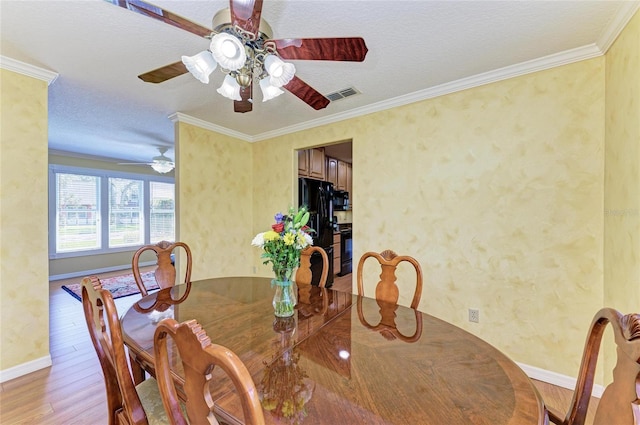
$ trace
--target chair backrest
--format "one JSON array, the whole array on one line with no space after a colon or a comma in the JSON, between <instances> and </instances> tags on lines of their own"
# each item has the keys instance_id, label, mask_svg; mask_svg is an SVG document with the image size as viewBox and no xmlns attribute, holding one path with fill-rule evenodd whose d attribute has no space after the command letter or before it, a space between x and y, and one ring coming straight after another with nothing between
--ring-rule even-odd
<instances>
[{"instance_id":1,"label":"chair backrest","mask_svg":"<svg viewBox=\"0 0 640 425\"><path fill-rule=\"evenodd\" d=\"M367 252L360 258L357 271L357 278L358 294L364 297L364 291L363 272L365 260L371 257L375 258L380 264L382 269L380 276L380 280L376 286L375 299L397 304L399 297L399 289L395 283L397 279L395 272L399 263L405 261L410 263L415 268L416 274L416 285L414 294L410 307L416 309L418 307L422 293L423 277L420 265L413 257L407 256L398 256L394 251L386 250L379 254L374 252Z\"/></svg>"},{"instance_id":2,"label":"chair backrest","mask_svg":"<svg viewBox=\"0 0 640 425\"><path fill-rule=\"evenodd\" d=\"M322 260L322 271L318 286L325 288L328 275L329 265L328 257L326 251L320 247L311 245L300 252L300 264L296 272L295 281L298 284L311 284L312 280L311 261L311 257L314 252L318 252L321 256Z\"/></svg>"},{"instance_id":3,"label":"chair backrest","mask_svg":"<svg viewBox=\"0 0 640 425\"><path fill-rule=\"evenodd\" d=\"M210 399L203 390L208 387L214 367L218 366L228 375L236 389L242 405L244 416L244 423L252 425L264 425L263 411L254 382L244 364L237 355L225 347L213 344L201 326L194 319L179 323L173 319L164 319L157 326L154 337L154 356L156 360L156 374L164 406L171 423L180 425L217 423L214 418L209 404ZM186 396L186 409L188 420L184 417L170 369L167 336L173 337L182 362L185 375L183 389Z\"/></svg>"},{"instance_id":4,"label":"chair backrest","mask_svg":"<svg viewBox=\"0 0 640 425\"><path fill-rule=\"evenodd\" d=\"M141 246L135 253L132 259L132 268L135 281L138 286L142 296L146 296L148 292L144 284L140 271L140 267L139 263L141 254L146 251L154 251L157 257L157 267L155 271L155 280L161 289L174 286L176 282L176 271L174 263L171 256L175 248L179 247L183 248L186 254L187 263L185 275L185 283L190 281L191 277L192 258L191 251L187 244L180 242L174 242L162 241L156 244Z\"/></svg>"},{"instance_id":5,"label":"chair backrest","mask_svg":"<svg viewBox=\"0 0 640 425\"><path fill-rule=\"evenodd\" d=\"M551 422L560 425L584 425L594 382L594 377L598 355L603 334L607 324L611 323L617 349L617 361L613 371L613 380L606 388L598 404L593 425L640 425L640 351L640 313L624 315L611 308L603 308L595 315L590 327L585 345L577 382L572 401L565 418L555 409L548 407Z\"/></svg>"},{"instance_id":6,"label":"chair backrest","mask_svg":"<svg viewBox=\"0 0 640 425\"><path fill-rule=\"evenodd\" d=\"M134 384L125 352L123 338L118 315L116 307L110 292L102 288L100 281L95 275L82 279L82 302L88 330L102 368L106 387L108 412L110 425L122 422L123 415L130 424L147 424L146 414Z\"/></svg>"}]
</instances>

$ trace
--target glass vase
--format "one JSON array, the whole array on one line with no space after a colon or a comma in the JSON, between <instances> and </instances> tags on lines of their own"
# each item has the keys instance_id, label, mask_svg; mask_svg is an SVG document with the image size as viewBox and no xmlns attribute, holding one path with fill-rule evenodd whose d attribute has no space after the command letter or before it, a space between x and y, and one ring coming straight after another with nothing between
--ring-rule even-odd
<instances>
[{"instance_id":1,"label":"glass vase","mask_svg":"<svg viewBox=\"0 0 640 425\"><path fill-rule=\"evenodd\" d=\"M275 316L278 317L289 317L293 315L295 310L294 310L297 300L292 281L289 279L279 280L274 278L272 281L272 285L275 289L274 297L272 302Z\"/></svg>"}]
</instances>

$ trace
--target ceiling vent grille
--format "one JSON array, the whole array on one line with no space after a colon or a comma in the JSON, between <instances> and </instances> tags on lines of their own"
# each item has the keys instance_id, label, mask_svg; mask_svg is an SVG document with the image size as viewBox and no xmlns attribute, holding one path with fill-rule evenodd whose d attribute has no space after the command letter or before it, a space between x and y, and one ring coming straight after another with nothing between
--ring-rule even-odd
<instances>
[{"instance_id":1,"label":"ceiling vent grille","mask_svg":"<svg viewBox=\"0 0 640 425\"><path fill-rule=\"evenodd\" d=\"M325 96L330 100L331 102L339 100L355 95L360 93L355 89L356 88L351 87L344 89L331 93Z\"/></svg>"}]
</instances>

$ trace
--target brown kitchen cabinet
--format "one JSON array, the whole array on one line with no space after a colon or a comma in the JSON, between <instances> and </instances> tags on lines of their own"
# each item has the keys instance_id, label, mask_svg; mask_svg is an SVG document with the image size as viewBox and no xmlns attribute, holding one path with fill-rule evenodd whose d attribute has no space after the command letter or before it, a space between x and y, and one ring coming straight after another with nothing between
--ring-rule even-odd
<instances>
[{"instance_id":1,"label":"brown kitchen cabinet","mask_svg":"<svg viewBox=\"0 0 640 425\"><path fill-rule=\"evenodd\" d=\"M324 148L315 148L311 149L303 150L298 151L298 172L300 177L307 177L321 180L325 180L326 175L325 168L325 161Z\"/></svg>"},{"instance_id":2,"label":"brown kitchen cabinet","mask_svg":"<svg viewBox=\"0 0 640 425\"><path fill-rule=\"evenodd\" d=\"M326 173L326 180L334 185L334 188L337 188L338 178L338 160L334 158L328 157L326 159L327 164Z\"/></svg>"},{"instance_id":3,"label":"brown kitchen cabinet","mask_svg":"<svg viewBox=\"0 0 640 425\"><path fill-rule=\"evenodd\" d=\"M352 165L348 163L347 162L346 173L346 189L345 189L350 195L350 200L349 209L351 209L352 197Z\"/></svg>"},{"instance_id":4,"label":"brown kitchen cabinet","mask_svg":"<svg viewBox=\"0 0 640 425\"><path fill-rule=\"evenodd\" d=\"M336 274L340 273L341 269L341 233L336 231L333 235L333 244L332 244L334 256L333 257L333 273Z\"/></svg>"},{"instance_id":5,"label":"brown kitchen cabinet","mask_svg":"<svg viewBox=\"0 0 640 425\"><path fill-rule=\"evenodd\" d=\"M352 164L330 157L326 157L326 180L330 182L334 185L334 189L338 190L342 190L350 192L351 186Z\"/></svg>"},{"instance_id":6,"label":"brown kitchen cabinet","mask_svg":"<svg viewBox=\"0 0 640 425\"><path fill-rule=\"evenodd\" d=\"M349 209L351 209L352 203L352 164L343 161L337 160L337 183L334 185L337 190L343 190L349 192L350 200Z\"/></svg>"},{"instance_id":7,"label":"brown kitchen cabinet","mask_svg":"<svg viewBox=\"0 0 640 425\"><path fill-rule=\"evenodd\" d=\"M351 165L347 163L342 161L338 161L337 173L338 175L337 181L337 185L336 186L338 190L342 190L346 191L347 189L347 174L348 166Z\"/></svg>"},{"instance_id":8,"label":"brown kitchen cabinet","mask_svg":"<svg viewBox=\"0 0 640 425\"><path fill-rule=\"evenodd\" d=\"M308 177L309 169L309 155L307 151L308 150L299 150L298 153L298 172L300 177Z\"/></svg>"}]
</instances>

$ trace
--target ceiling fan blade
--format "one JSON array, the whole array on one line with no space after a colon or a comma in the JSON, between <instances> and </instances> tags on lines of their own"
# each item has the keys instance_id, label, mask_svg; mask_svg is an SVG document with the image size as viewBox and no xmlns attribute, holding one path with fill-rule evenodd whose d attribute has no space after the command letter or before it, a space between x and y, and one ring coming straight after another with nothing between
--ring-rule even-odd
<instances>
[{"instance_id":1,"label":"ceiling fan blade","mask_svg":"<svg viewBox=\"0 0 640 425\"><path fill-rule=\"evenodd\" d=\"M151 165L151 163L143 163L131 162L127 162L125 163L117 163L117 165Z\"/></svg>"},{"instance_id":2,"label":"ceiling fan blade","mask_svg":"<svg viewBox=\"0 0 640 425\"><path fill-rule=\"evenodd\" d=\"M180 61L148 72L137 76L142 80L149 83L160 83L188 72L186 66Z\"/></svg>"},{"instance_id":3,"label":"ceiling fan blade","mask_svg":"<svg viewBox=\"0 0 640 425\"><path fill-rule=\"evenodd\" d=\"M283 86L286 89L316 110L325 108L330 102L330 100L314 89L295 75L292 80L287 84Z\"/></svg>"},{"instance_id":4,"label":"ceiling fan blade","mask_svg":"<svg viewBox=\"0 0 640 425\"><path fill-rule=\"evenodd\" d=\"M252 83L247 87L243 87L240 91L240 95L242 99L241 101L234 101L234 112L243 113L252 111L252 91L253 85Z\"/></svg>"},{"instance_id":5,"label":"ceiling fan blade","mask_svg":"<svg viewBox=\"0 0 640 425\"><path fill-rule=\"evenodd\" d=\"M276 44L278 55L284 59L343 61L355 61L360 62L364 60L367 53L368 49L363 38L359 37L349 37L347 38L317 38L289 39L269 40Z\"/></svg>"},{"instance_id":6,"label":"ceiling fan blade","mask_svg":"<svg viewBox=\"0 0 640 425\"><path fill-rule=\"evenodd\" d=\"M113 4L132 11L152 18L171 25L200 36L204 37L210 35L212 31L208 28L204 27L185 18L179 16L171 12L145 2L141 0L119 0Z\"/></svg>"},{"instance_id":7,"label":"ceiling fan blade","mask_svg":"<svg viewBox=\"0 0 640 425\"><path fill-rule=\"evenodd\" d=\"M230 0L230 7L232 24L240 27L246 31L251 33L258 37L261 15L263 0Z\"/></svg>"}]
</instances>

